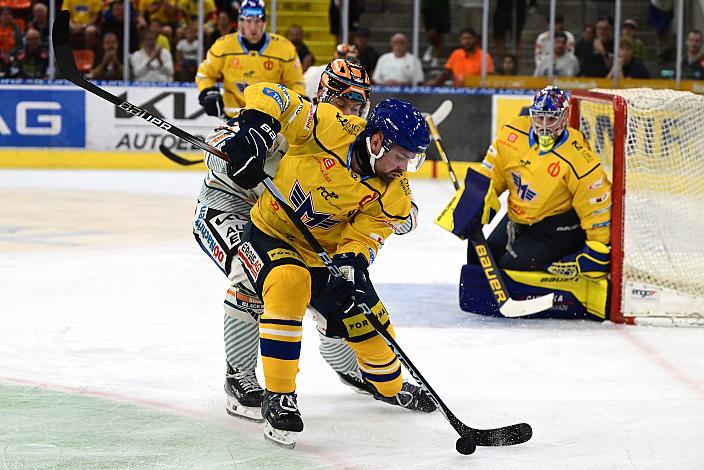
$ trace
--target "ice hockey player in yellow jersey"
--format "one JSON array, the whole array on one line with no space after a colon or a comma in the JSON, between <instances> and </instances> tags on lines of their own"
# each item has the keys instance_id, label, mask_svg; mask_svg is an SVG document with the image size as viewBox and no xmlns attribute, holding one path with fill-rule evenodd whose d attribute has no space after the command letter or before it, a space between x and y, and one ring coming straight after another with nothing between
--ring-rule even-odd
<instances>
[{"instance_id":1,"label":"ice hockey player in yellow jersey","mask_svg":"<svg viewBox=\"0 0 704 470\"><path fill-rule=\"evenodd\" d=\"M295 434L304 428L295 395L303 318L308 303L318 311L327 334L345 338L355 353L364 378L384 400L397 400L398 396L405 397L410 407L424 411L434 411L435 403L421 388L403 382L399 360L357 309L354 300L368 304L384 326L393 335L388 314L369 279L368 268L395 227L407 218L411 210L410 190L405 171L416 169L422 163L429 140L428 129L421 114L408 103L392 99L385 100L374 107L367 122L360 117L343 115L335 106L324 102L313 105L282 85L261 83L245 89L246 106L232 126L238 128L231 137L215 144L230 157L229 172L232 179L243 188L254 187L264 179L263 159L279 131L289 141L289 149L278 168L273 181L346 277L330 279L327 270L274 198L264 192L251 211L252 222L246 228L237 256L265 306L260 321L260 346L266 386L262 406L266 437L281 445L291 447L295 444Z\"/></svg>"},{"instance_id":2,"label":"ice hockey player in yellow jersey","mask_svg":"<svg viewBox=\"0 0 704 470\"><path fill-rule=\"evenodd\" d=\"M609 181L599 160L580 131L567 127L568 99L558 87L550 86L537 93L530 108L530 116L518 116L502 127L477 171L469 169L465 181L465 186L439 218L438 223L462 238L469 238L471 233L490 221L492 213L499 208L498 196L508 190L508 213L495 228L487 241L500 267L509 271L509 279L532 286L510 285L513 297L540 295L548 291L574 291L577 302L567 299L564 305L555 305L552 313L564 313L565 318L585 307L590 315L605 318L606 278L610 265L611 194ZM461 307L481 314L486 307L492 315L495 311L493 301L479 301L477 291L487 285L471 248L461 281ZM531 272L531 275L517 274L510 271Z\"/></svg>"},{"instance_id":3,"label":"ice hockey player in yellow jersey","mask_svg":"<svg viewBox=\"0 0 704 470\"><path fill-rule=\"evenodd\" d=\"M199 102L209 116L233 116L237 109L244 106L244 89L249 85L261 82L269 82L280 83L297 93L306 94L302 70L296 50L292 43L282 36L265 32L265 5L263 0L244 0L240 5L238 31L221 37L210 47L204 60L199 66L196 76L196 82L199 92ZM224 99L217 86L217 82L222 82Z\"/></svg>"}]
</instances>

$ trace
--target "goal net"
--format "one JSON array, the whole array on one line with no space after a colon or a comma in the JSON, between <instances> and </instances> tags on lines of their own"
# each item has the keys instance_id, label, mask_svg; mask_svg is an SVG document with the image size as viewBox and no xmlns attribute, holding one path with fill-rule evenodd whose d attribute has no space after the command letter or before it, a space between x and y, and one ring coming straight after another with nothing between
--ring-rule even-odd
<instances>
[{"instance_id":1,"label":"goal net","mask_svg":"<svg viewBox=\"0 0 704 470\"><path fill-rule=\"evenodd\" d=\"M704 97L688 92L645 89L575 91L571 98L570 126L581 129L612 179L612 265L611 270L612 292L610 311L612 321L645 324L704 325L704 141Z\"/></svg>"}]
</instances>

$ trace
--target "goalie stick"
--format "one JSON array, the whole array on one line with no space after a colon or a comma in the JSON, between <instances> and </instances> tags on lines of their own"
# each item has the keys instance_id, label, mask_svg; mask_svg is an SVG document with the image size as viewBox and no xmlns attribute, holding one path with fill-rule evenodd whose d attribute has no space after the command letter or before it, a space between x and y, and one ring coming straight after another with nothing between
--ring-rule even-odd
<instances>
[{"instance_id":1,"label":"goalie stick","mask_svg":"<svg viewBox=\"0 0 704 470\"><path fill-rule=\"evenodd\" d=\"M177 164L184 166L189 166L203 163L203 159L190 160L178 155L163 144L159 144L159 151L168 159ZM449 100L445 100L432 114L424 113L423 114L427 119L431 119L438 125L443 122L452 109L452 102ZM230 110L233 108L227 108Z\"/></svg>"},{"instance_id":2,"label":"goalie stick","mask_svg":"<svg viewBox=\"0 0 704 470\"><path fill-rule=\"evenodd\" d=\"M532 430L529 424L523 423L492 429L477 429L465 425L451 412L388 332L383 329L370 309L364 303L358 306L370 322L398 356L402 363L438 404L443 414L460 436L456 444L456 449L463 454L471 454L477 446L503 446L524 443L532 437ZM57 14L53 26L52 39L57 66L65 78L81 88L98 96L172 134L227 161L227 155L183 130L112 94L90 82L78 71L69 42L69 12L64 10ZM341 272L317 240L301 220L268 176L263 182L269 190L333 276L340 276Z\"/></svg>"},{"instance_id":3,"label":"goalie stick","mask_svg":"<svg viewBox=\"0 0 704 470\"><path fill-rule=\"evenodd\" d=\"M490 288L499 306L499 311L504 317L515 318L539 313L553 306L554 293L547 294L536 298L517 300L511 298L503 275L497 264L480 227L470 235L470 240L475 250ZM426 121L428 125L434 142L442 160L446 163L453 186L457 190L461 188L450 161L445 152L441 142L441 137L432 116L426 116ZM442 107L448 103L450 104L447 114L452 110L452 102L448 100L443 103Z\"/></svg>"}]
</instances>

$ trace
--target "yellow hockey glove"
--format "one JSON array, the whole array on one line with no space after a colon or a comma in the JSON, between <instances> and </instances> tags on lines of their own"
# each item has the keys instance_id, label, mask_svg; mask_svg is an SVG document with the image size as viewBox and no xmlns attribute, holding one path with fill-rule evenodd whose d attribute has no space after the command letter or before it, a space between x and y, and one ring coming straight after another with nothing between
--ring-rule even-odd
<instances>
[{"instance_id":1,"label":"yellow hockey glove","mask_svg":"<svg viewBox=\"0 0 704 470\"><path fill-rule=\"evenodd\" d=\"M609 274L610 268L610 247L600 242L596 241L588 240L583 248L579 251L563 258L547 267L547 271L558 276L573 279L579 277L583 277L596 280L604 278Z\"/></svg>"}]
</instances>

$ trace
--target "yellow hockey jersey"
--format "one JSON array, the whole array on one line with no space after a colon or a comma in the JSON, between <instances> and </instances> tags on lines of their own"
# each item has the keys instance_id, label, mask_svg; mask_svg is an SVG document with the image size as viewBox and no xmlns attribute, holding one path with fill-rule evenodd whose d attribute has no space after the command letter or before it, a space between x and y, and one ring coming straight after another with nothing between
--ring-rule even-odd
<instances>
[{"instance_id":1,"label":"yellow hockey jersey","mask_svg":"<svg viewBox=\"0 0 704 470\"><path fill-rule=\"evenodd\" d=\"M285 38L276 34L265 33L265 44L258 50L248 50L238 32L220 37L210 48L205 59L199 66L196 77L196 82L199 91L214 86L220 80L223 84L224 104L226 113L231 117L235 109L245 106L244 90L249 85L261 82L269 82L280 83L297 93L305 94L305 87L301 65L295 47Z\"/></svg>"},{"instance_id":2,"label":"yellow hockey jersey","mask_svg":"<svg viewBox=\"0 0 704 470\"><path fill-rule=\"evenodd\" d=\"M573 208L580 218L581 227L586 231L587 239L610 244L611 198L611 186L598 157L592 151L584 136L579 130L568 128L550 152L544 153L539 152L537 140L531 130L531 119L527 116L519 116L503 126L487 152L478 171L494 181L499 195L508 189L508 215L510 220L524 224L533 224L547 217L567 212Z\"/></svg>"},{"instance_id":3,"label":"yellow hockey jersey","mask_svg":"<svg viewBox=\"0 0 704 470\"><path fill-rule=\"evenodd\" d=\"M411 197L409 183L405 175L387 184L377 177L368 178L358 175L349 168L352 143L367 123L360 117L343 115L336 107L327 103L313 105L283 86L270 83L261 83L245 89L246 108L260 110L278 119L282 126L281 132L289 142L289 149L278 167L274 182L318 241L330 255L347 252L362 253L371 263L386 239L393 233L394 225L404 221L410 213ZM308 266L324 266L319 259L273 197L266 191L251 210L252 222L262 231L291 245L298 251Z\"/></svg>"}]
</instances>

